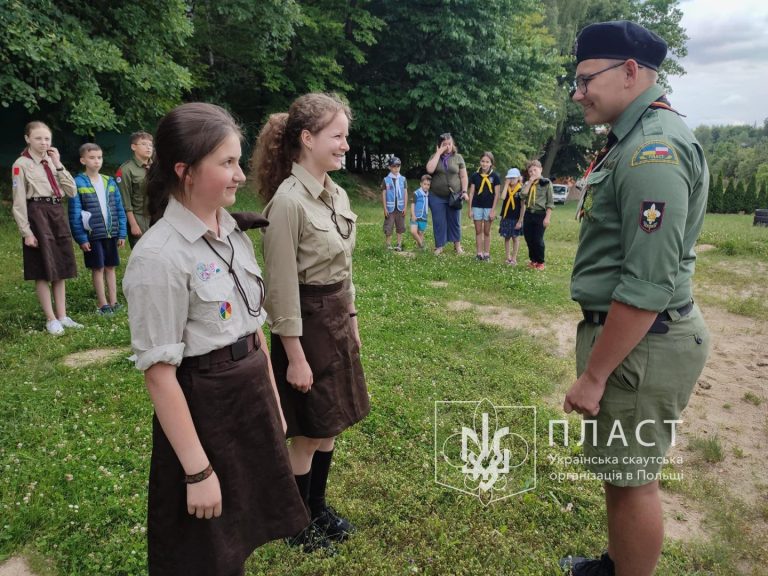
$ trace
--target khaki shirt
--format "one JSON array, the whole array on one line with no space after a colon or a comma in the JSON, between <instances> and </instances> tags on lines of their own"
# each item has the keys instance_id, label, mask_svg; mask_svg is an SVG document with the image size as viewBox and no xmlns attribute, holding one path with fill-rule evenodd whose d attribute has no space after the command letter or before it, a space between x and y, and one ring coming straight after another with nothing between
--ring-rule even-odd
<instances>
[{"instance_id":1,"label":"khaki shirt","mask_svg":"<svg viewBox=\"0 0 768 576\"><path fill-rule=\"evenodd\" d=\"M125 212L133 212L136 220L142 232L146 232L149 227L149 218L145 211L145 196L142 187L148 168L141 164L134 155L132 158L121 165L116 175L116 181L120 189Z\"/></svg>"},{"instance_id":2,"label":"khaki shirt","mask_svg":"<svg viewBox=\"0 0 768 576\"><path fill-rule=\"evenodd\" d=\"M355 245L357 216L351 210L348 195L327 176L323 186L303 166L293 163L291 174L278 188L273 198L265 208L264 215L271 223L264 230L263 248L265 263L267 292L266 307L272 332L285 336L302 336L302 323L299 290L299 284L328 285L344 280L350 301L354 302L355 290L352 281L352 254ZM349 239L342 239L332 219L331 202L337 214L336 221L345 235L350 231Z\"/></svg>"},{"instance_id":3,"label":"khaki shirt","mask_svg":"<svg viewBox=\"0 0 768 576\"><path fill-rule=\"evenodd\" d=\"M54 193L49 182L44 168L41 162L42 157L37 157L34 152L30 151L32 158L20 157L14 162L12 170L13 207L12 212L22 236L27 237L32 235L27 213L27 200L34 197L53 197ZM49 166L58 183L63 195L72 197L78 192L73 178L66 169L58 171L49 159Z\"/></svg>"},{"instance_id":4,"label":"khaki shirt","mask_svg":"<svg viewBox=\"0 0 768 576\"><path fill-rule=\"evenodd\" d=\"M263 311L256 317L250 316L225 262L211 250L203 238L228 262L233 253L229 241L234 249L233 267L252 309L257 310L263 294L259 282L261 272L254 255L252 243L245 233L239 231L234 220L225 209L218 210L219 238L196 216L172 197L163 216L142 238L131 253L123 281L123 290L127 299L132 348L137 357L136 368L145 370L157 363L165 363L178 366L184 357L201 355L228 345L261 327L267 317Z\"/></svg>"},{"instance_id":5,"label":"khaki shirt","mask_svg":"<svg viewBox=\"0 0 768 576\"><path fill-rule=\"evenodd\" d=\"M695 244L701 230L707 201L709 174L702 148L681 118L674 111L648 108L663 92L659 86L653 86L637 98L619 117L612 130L618 141L606 156L600 167L588 175L583 203L584 214L571 283L571 296L586 310L607 311L613 299L640 309L659 312L684 306L692 299L691 279L695 268Z\"/></svg>"},{"instance_id":6,"label":"khaki shirt","mask_svg":"<svg viewBox=\"0 0 768 576\"><path fill-rule=\"evenodd\" d=\"M528 181L523 187L520 192L520 196L528 212L533 213L542 213L549 209L554 209L554 192L552 184L550 180L544 178L540 178L535 192L536 196L533 201L533 205L529 207L529 194L533 181Z\"/></svg>"}]
</instances>

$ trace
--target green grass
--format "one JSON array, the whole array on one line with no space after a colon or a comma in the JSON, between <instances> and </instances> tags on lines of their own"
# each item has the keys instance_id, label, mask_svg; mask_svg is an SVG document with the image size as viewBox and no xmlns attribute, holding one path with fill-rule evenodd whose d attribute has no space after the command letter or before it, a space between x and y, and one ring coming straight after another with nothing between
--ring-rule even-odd
<instances>
[{"instance_id":1,"label":"green grass","mask_svg":"<svg viewBox=\"0 0 768 576\"><path fill-rule=\"evenodd\" d=\"M691 439L689 443L689 447L692 451L700 453L705 461L711 463L717 463L723 461L725 458L723 447L717 435L708 438L696 437Z\"/></svg>"},{"instance_id":2,"label":"green grass","mask_svg":"<svg viewBox=\"0 0 768 576\"><path fill-rule=\"evenodd\" d=\"M352 197L359 219L355 272L363 347L362 356L372 400L371 416L340 437L329 484L329 501L357 524L359 531L335 558L307 557L276 542L258 549L248 564L248 575L396 575L557 574L556 560L566 554L598 554L605 544L605 518L602 492L598 482L559 482L551 475L575 471L547 458L578 454L578 447L548 447L546 421L564 416L541 401L574 374L573 359L554 356L551 343L520 331L481 324L472 307L456 312L446 306L454 301L519 309L546 320L579 310L569 298L568 284L578 229L572 204L556 208L547 237L547 272L503 266L503 244L494 229L491 264L447 253L438 259L428 252L406 257L384 251L379 203ZM0 360L0 558L22 552L33 556L42 572L59 575L145 574L145 520L152 409L139 372L122 355L110 361L73 370L61 362L70 353L101 347L127 348L129 337L127 316L97 317L89 274L67 282L69 312L88 327L55 339L43 333L43 318L30 283L23 283L19 240L8 209L0 219ZM478 500L434 484L433 419L435 401L484 399L500 405L535 405L538 409L538 484L536 490L483 507ZM721 273L722 262L739 262L757 271L767 255L768 229L752 230L747 217L707 216L702 241L718 247L701 255L700 272L712 288L742 290L747 279ZM667 543L657 574L733 574L733 562L743 550L736 535L751 512L727 516L731 537L698 544ZM473 253L474 234L464 219L464 248ZM259 203L243 191L237 209L254 209ZM702 498L706 489L696 482L682 488ZM746 308L741 312L763 318L765 307ZM744 557L766 561L765 548ZM353 191L357 182L348 176L343 183ZM720 302L714 289L706 301ZM259 236L252 234L260 259ZM727 504L718 510L739 509Z\"/></svg>"}]
</instances>

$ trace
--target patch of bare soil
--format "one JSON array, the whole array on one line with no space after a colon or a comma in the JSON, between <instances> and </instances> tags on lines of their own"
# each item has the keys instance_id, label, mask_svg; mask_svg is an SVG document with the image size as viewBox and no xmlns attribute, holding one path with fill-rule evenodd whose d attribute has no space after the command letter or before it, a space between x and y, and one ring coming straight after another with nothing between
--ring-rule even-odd
<instances>
[{"instance_id":1,"label":"patch of bare soil","mask_svg":"<svg viewBox=\"0 0 768 576\"><path fill-rule=\"evenodd\" d=\"M18 556L16 557L12 557L0 565L0 576L35 576L24 559Z\"/></svg>"},{"instance_id":2,"label":"patch of bare soil","mask_svg":"<svg viewBox=\"0 0 768 576\"><path fill-rule=\"evenodd\" d=\"M768 502L768 483L764 476L765 464L768 459L768 323L736 315L714 308L703 310L712 338L712 344L708 361L683 416L684 423L681 427L682 437L670 454L682 456L686 462L701 463L700 456L688 449L691 438L718 438L723 448L724 460L704 467L706 473L722 479L733 495L752 505Z\"/></svg>"},{"instance_id":3,"label":"patch of bare soil","mask_svg":"<svg viewBox=\"0 0 768 576\"><path fill-rule=\"evenodd\" d=\"M65 366L72 368L78 368L97 363L105 362L113 359L121 355L130 353L126 349L118 348L101 348L88 350L71 354L66 357L63 362Z\"/></svg>"},{"instance_id":4,"label":"patch of bare soil","mask_svg":"<svg viewBox=\"0 0 768 576\"><path fill-rule=\"evenodd\" d=\"M472 308L477 310L480 322L508 329L519 329L527 332L539 339L549 340L556 345L557 354L562 357L566 357L573 353L575 345L576 326L578 322L578 316L574 314L567 314L552 318L544 318L534 317L519 310L505 307L476 305L463 301L453 301L448 304L449 309L456 311L466 310Z\"/></svg>"},{"instance_id":5,"label":"patch of bare soil","mask_svg":"<svg viewBox=\"0 0 768 576\"><path fill-rule=\"evenodd\" d=\"M693 541L707 539L706 533L703 523L704 512L694 505L692 501L684 496L676 493L662 490L661 499L664 512L664 521L665 537L675 540Z\"/></svg>"},{"instance_id":6,"label":"patch of bare soil","mask_svg":"<svg viewBox=\"0 0 768 576\"><path fill-rule=\"evenodd\" d=\"M706 244L700 244L695 246L695 249L696 253L701 253L715 249L716 249L716 245Z\"/></svg>"},{"instance_id":7,"label":"patch of bare soil","mask_svg":"<svg viewBox=\"0 0 768 576\"><path fill-rule=\"evenodd\" d=\"M433 281L429 282L429 285L434 288L447 288L448 286L448 282L442 281Z\"/></svg>"}]
</instances>

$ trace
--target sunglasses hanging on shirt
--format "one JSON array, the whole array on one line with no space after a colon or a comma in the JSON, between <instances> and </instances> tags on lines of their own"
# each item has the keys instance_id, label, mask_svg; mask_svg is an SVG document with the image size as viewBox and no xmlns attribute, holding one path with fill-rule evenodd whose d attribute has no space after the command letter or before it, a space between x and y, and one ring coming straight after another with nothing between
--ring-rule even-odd
<instances>
[{"instance_id":1,"label":"sunglasses hanging on shirt","mask_svg":"<svg viewBox=\"0 0 768 576\"><path fill-rule=\"evenodd\" d=\"M342 215L342 219L343 218L347 226L347 232L346 234L342 232L337 220L337 213L334 207L333 199L331 198L331 202L330 206L321 195L319 198L323 203L331 212L331 219L341 237L346 240L350 238L353 228L353 221L347 218Z\"/></svg>"},{"instance_id":2,"label":"sunglasses hanging on shirt","mask_svg":"<svg viewBox=\"0 0 768 576\"><path fill-rule=\"evenodd\" d=\"M257 309L253 309L250 304L244 289L232 265L234 260L235 250L228 235L227 240L230 246L232 253L229 262L215 249L205 237L202 238L208 246L216 255L220 259L224 262L227 267L229 272L233 279L238 292L244 302L247 311L252 317L256 317L260 316L265 297L265 287L261 278L257 276L256 277L260 292L260 300Z\"/></svg>"}]
</instances>

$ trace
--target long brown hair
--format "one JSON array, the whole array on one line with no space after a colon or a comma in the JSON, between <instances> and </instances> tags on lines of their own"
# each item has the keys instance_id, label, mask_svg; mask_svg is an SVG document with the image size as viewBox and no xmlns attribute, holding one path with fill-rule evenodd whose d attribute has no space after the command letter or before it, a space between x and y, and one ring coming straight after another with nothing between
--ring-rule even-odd
<instances>
[{"instance_id":1,"label":"long brown hair","mask_svg":"<svg viewBox=\"0 0 768 576\"><path fill-rule=\"evenodd\" d=\"M147 211L151 225L161 218L168 204L170 194L179 200L184 193L183 183L189 170L214 150L231 134L235 134L238 138L242 138L241 129L230 114L222 108L212 104L196 102L179 105L164 116L158 124L154 142L155 158L147 173L144 183L147 200ZM186 163L186 167L180 178L175 171L176 163Z\"/></svg>"},{"instance_id":2,"label":"long brown hair","mask_svg":"<svg viewBox=\"0 0 768 576\"><path fill-rule=\"evenodd\" d=\"M297 98L291 105L287 113L277 113L270 116L260 132L252 158L251 163L257 190L265 201L270 201L280 184L290 175L293 162L299 159L301 151L300 135L304 129L313 134L320 132L342 111L351 122L352 114L348 106L336 94L310 93Z\"/></svg>"}]
</instances>

